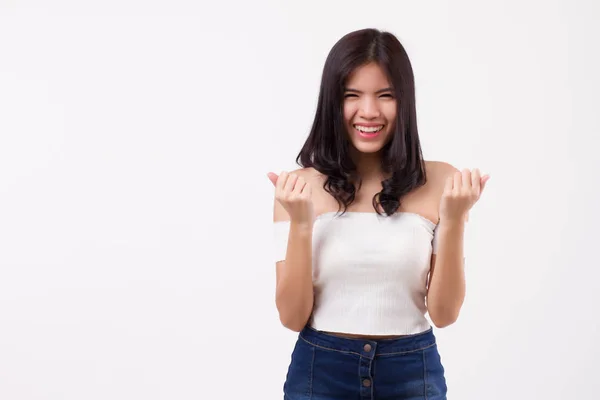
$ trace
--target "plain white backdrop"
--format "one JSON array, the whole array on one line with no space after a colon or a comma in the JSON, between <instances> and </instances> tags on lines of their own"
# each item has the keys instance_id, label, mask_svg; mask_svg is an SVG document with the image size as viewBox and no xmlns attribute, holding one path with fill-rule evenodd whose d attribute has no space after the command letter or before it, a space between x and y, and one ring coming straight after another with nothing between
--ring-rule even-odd
<instances>
[{"instance_id":1,"label":"plain white backdrop","mask_svg":"<svg viewBox=\"0 0 600 400\"><path fill-rule=\"evenodd\" d=\"M330 48L343 34L370 26L393 32L406 47L415 70L419 127L425 159L446 161L459 168L480 168L491 175L485 194L472 212L466 239L468 295L458 323L436 332L447 376L450 400L593 399L600 391L598 204L600 72L600 7L595 1L361 1L291 2L262 0L218 2L114 0L100 2L8 0L0 3L0 400L279 399L296 334L280 326L274 303L275 266L271 262L273 188L265 173L298 168L293 161L312 123L323 64Z\"/></svg>"}]
</instances>

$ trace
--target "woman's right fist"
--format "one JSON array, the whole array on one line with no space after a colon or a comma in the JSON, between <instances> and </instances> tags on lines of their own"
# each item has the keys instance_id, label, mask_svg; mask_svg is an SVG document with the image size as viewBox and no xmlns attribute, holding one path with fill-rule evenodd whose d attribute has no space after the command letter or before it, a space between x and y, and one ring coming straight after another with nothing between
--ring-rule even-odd
<instances>
[{"instance_id":1,"label":"woman's right fist","mask_svg":"<svg viewBox=\"0 0 600 400\"><path fill-rule=\"evenodd\" d=\"M314 208L312 200L312 192L310 186L303 177L293 173L284 172L279 175L271 172L267 174L270 180L276 188L275 195L276 200L283 206L290 216L291 221L298 223L307 223L312 224L314 221Z\"/></svg>"}]
</instances>

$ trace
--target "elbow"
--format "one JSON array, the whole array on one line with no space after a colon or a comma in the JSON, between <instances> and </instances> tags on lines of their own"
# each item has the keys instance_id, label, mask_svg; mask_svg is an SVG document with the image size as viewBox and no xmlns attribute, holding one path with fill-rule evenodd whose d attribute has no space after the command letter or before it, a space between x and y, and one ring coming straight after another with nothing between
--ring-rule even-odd
<instances>
[{"instance_id":1,"label":"elbow","mask_svg":"<svg viewBox=\"0 0 600 400\"><path fill-rule=\"evenodd\" d=\"M299 315L289 314L285 314L279 311L279 318L282 325L286 328L294 332L300 332L305 326L307 322L308 318L303 318Z\"/></svg>"},{"instance_id":2,"label":"elbow","mask_svg":"<svg viewBox=\"0 0 600 400\"><path fill-rule=\"evenodd\" d=\"M309 315L307 317L307 313L303 311L297 311L291 310L286 307L282 307L278 305L278 311L280 323L286 328L294 332L300 332L306 325L308 321Z\"/></svg>"},{"instance_id":3,"label":"elbow","mask_svg":"<svg viewBox=\"0 0 600 400\"><path fill-rule=\"evenodd\" d=\"M439 319L433 320L432 318L432 322L433 322L435 327L440 329L445 328L455 323L457 319L455 318L453 319Z\"/></svg>"},{"instance_id":4,"label":"elbow","mask_svg":"<svg viewBox=\"0 0 600 400\"><path fill-rule=\"evenodd\" d=\"M278 312L280 323L286 328L292 331L297 332L302 331L308 322L312 313L313 303L312 293L309 295L292 297L284 295L285 291L277 291L276 296L276 307Z\"/></svg>"},{"instance_id":5,"label":"elbow","mask_svg":"<svg viewBox=\"0 0 600 400\"><path fill-rule=\"evenodd\" d=\"M298 321L290 320L291 321L285 320L280 318L281 324L286 328L294 332L300 332L304 328L305 324Z\"/></svg>"},{"instance_id":6,"label":"elbow","mask_svg":"<svg viewBox=\"0 0 600 400\"><path fill-rule=\"evenodd\" d=\"M444 328L449 326L455 323L458 319L459 314L458 310L456 311L445 310L440 312L429 313L431 320L435 327L440 328Z\"/></svg>"},{"instance_id":7,"label":"elbow","mask_svg":"<svg viewBox=\"0 0 600 400\"><path fill-rule=\"evenodd\" d=\"M445 328L455 323L458 319L463 303L463 298L452 300L433 298L428 297L427 306L427 310L432 323L438 328Z\"/></svg>"}]
</instances>

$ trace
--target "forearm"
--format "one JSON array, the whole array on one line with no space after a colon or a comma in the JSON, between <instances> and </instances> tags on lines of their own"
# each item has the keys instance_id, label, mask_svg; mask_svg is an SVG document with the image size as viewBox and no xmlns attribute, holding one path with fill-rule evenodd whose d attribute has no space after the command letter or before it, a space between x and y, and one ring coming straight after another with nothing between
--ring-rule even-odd
<instances>
[{"instance_id":1,"label":"forearm","mask_svg":"<svg viewBox=\"0 0 600 400\"><path fill-rule=\"evenodd\" d=\"M312 258L312 226L292 223L290 227L285 265L280 272L276 293L276 304L281 322L290 329L298 331L303 328L310 316L313 306Z\"/></svg>"},{"instance_id":2,"label":"forearm","mask_svg":"<svg viewBox=\"0 0 600 400\"><path fill-rule=\"evenodd\" d=\"M427 297L427 307L430 316L435 325L441 327L449 325L456 321L464 300L465 294L464 257L463 249L464 227L464 221L441 221L437 231L438 239L438 248L433 273L430 279L430 284Z\"/></svg>"}]
</instances>

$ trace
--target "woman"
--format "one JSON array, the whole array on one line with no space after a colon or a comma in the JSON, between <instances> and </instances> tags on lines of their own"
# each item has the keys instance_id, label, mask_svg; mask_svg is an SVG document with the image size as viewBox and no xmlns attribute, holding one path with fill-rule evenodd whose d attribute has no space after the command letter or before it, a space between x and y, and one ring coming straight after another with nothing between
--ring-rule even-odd
<instances>
[{"instance_id":1,"label":"woman","mask_svg":"<svg viewBox=\"0 0 600 400\"><path fill-rule=\"evenodd\" d=\"M334 45L325 62L316 114L311 131L296 161L303 169L267 175L275 187L274 217L276 246L276 304L282 325L299 333L284 386L284 398L289 400L304 399L446 399L446 381L432 328L425 316L439 329L456 321L465 296L463 261L463 232L468 212L478 199L489 177L480 175L478 169L460 171L445 162L423 161L417 127L414 80L411 64L403 46L392 34L371 29L348 33Z\"/></svg>"}]
</instances>

